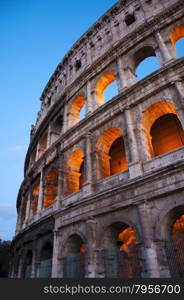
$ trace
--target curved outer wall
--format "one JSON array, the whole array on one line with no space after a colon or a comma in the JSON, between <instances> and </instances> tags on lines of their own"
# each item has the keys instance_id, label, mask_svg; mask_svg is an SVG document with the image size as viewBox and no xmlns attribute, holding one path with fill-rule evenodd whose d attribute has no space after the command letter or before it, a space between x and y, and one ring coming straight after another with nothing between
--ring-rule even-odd
<instances>
[{"instance_id":1,"label":"curved outer wall","mask_svg":"<svg viewBox=\"0 0 184 300\"><path fill-rule=\"evenodd\" d=\"M150 149L150 137L148 132L156 118L168 113L176 114L183 128L184 126L184 58L176 58L174 44L181 35L176 29L184 25L184 2L177 0L131 0L129 1L119 1L90 28L74 45L57 67L41 95L41 106L36 123L32 126L30 143L25 162L25 178L21 185L17 200L18 218L16 232L12 245L12 260L11 277L23 277L26 258L29 252L32 253L31 268L31 277L39 277L39 267L43 248L48 242L52 247L52 277L63 277L63 264L68 238L77 235L85 245L84 277L105 277L103 254L105 246L105 233L112 224L122 223L133 228L137 238L142 277L172 277L165 249L165 243L168 239L170 224L184 212L184 147L179 147L173 150L154 157ZM110 176L106 167L110 141L123 136L127 165L127 169ZM135 72L138 65L145 58L156 55L161 68L137 83ZM103 103L103 89L116 78L119 93L107 103ZM79 118L80 108L86 103L86 115L80 122ZM77 187L77 175L83 177L81 185ZM81 168L81 162L84 162L83 172Z\"/></svg>"}]
</instances>

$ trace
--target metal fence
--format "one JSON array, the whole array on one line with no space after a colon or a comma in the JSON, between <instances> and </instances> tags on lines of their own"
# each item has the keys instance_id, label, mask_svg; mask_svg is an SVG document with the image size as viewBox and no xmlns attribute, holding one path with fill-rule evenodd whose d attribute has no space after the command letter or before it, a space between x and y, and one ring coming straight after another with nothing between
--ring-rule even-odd
<instances>
[{"instance_id":1,"label":"metal fence","mask_svg":"<svg viewBox=\"0 0 184 300\"><path fill-rule=\"evenodd\" d=\"M42 278L50 278L52 273L52 259L46 259L48 260L43 260L40 262L39 271L39 277Z\"/></svg>"},{"instance_id":2,"label":"metal fence","mask_svg":"<svg viewBox=\"0 0 184 300\"><path fill-rule=\"evenodd\" d=\"M104 251L104 257L105 273L105 277L108 278L140 278L141 276L142 270L139 257L138 256L138 250L136 245L132 245L130 250L129 253L120 250L116 248L106 249Z\"/></svg>"},{"instance_id":3,"label":"metal fence","mask_svg":"<svg viewBox=\"0 0 184 300\"><path fill-rule=\"evenodd\" d=\"M32 274L32 265L27 265L25 269L25 273L24 277L27 278L31 278Z\"/></svg>"},{"instance_id":4,"label":"metal fence","mask_svg":"<svg viewBox=\"0 0 184 300\"><path fill-rule=\"evenodd\" d=\"M171 277L173 277L184 278L184 239L180 239L176 241L166 241L165 245L166 253L167 258L169 266Z\"/></svg>"},{"instance_id":5,"label":"metal fence","mask_svg":"<svg viewBox=\"0 0 184 300\"><path fill-rule=\"evenodd\" d=\"M83 253L78 253L74 254L71 254L64 257L63 262L63 277L66 278L83 278L85 275L85 254Z\"/></svg>"}]
</instances>

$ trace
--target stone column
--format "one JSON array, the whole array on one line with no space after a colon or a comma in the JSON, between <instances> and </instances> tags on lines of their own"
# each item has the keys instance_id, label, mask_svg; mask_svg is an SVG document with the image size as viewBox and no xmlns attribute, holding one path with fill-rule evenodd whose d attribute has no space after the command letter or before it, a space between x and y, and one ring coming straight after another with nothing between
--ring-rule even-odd
<instances>
[{"instance_id":1,"label":"stone column","mask_svg":"<svg viewBox=\"0 0 184 300\"><path fill-rule=\"evenodd\" d=\"M63 128L62 133L65 133L68 129L68 110L67 103L65 103L64 108L64 112L63 116L64 114L63 121Z\"/></svg>"},{"instance_id":2,"label":"stone column","mask_svg":"<svg viewBox=\"0 0 184 300\"><path fill-rule=\"evenodd\" d=\"M174 82L173 83L174 86L178 97L176 97L176 100L173 96L173 100L177 111L179 115L180 120L183 128L184 128L184 86L183 82L178 79Z\"/></svg>"},{"instance_id":3,"label":"stone column","mask_svg":"<svg viewBox=\"0 0 184 300\"><path fill-rule=\"evenodd\" d=\"M158 31L156 32L155 33L155 38L158 44L158 46L162 55L163 63L166 63L172 59L172 56L171 56L167 47L160 33Z\"/></svg>"},{"instance_id":4,"label":"stone column","mask_svg":"<svg viewBox=\"0 0 184 300\"><path fill-rule=\"evenodd\" d=\"M54 203L54 208L56 209L60 208L62 204L63 192L64 187L63 186L63 171L62 167L63 169L62 163L63 165L63 160L60 152L59 156L59 160L58 175L58 191L56 199Z\"/></svg>"},{"instance_id":5,"label":"stone column","mask_svg":"<svg viewBox=\"0 0 184 300\"><path fill-rule=\"evenodd\" d=\"M86 45L86 46L87 60L86 58L87 62L87 66L91 65L92 61L91 51L90 42L89 40Z\"/></svg>"},{"instance_id":6,"label":"stone column","mask_svg":"<svg viewBox=\"0 0 184 300\"><path fill-rule=\"evenodd\" d=\"M40 176L40 187L38 201L37 209L37 213L38 217L41 211L43 206L44 196L44 185L43 172L43 168L42 168Z\"/></svg>"},{"instance_id":7,"label":"stone column","mask_svg":"<svg viewBox=\"0 0 184 300\"><path fill-rule=\"evenodd\" d=\"M51 277L54 278L59 278L60 276L59 271L58 273L59 269L59 260L58 262L59 258L58 259L59 251L59 232L56 230L52 231L54 232L53 247L53 251L52 264L52 273Z\"/></svg>"},{"instance_id":8,"label":"stone column","mask_svg":"<svg viewBox=\"0 0 184 300\"><path fill-rule=\"evenodd\" d=\"M138 176L142 175L143 171L142 169L142 165L140 161L139 155L137 142L134 130L134 126L132 117L132 113L129 107L127 109L126 107L124 114L125 114L125 118L127 135L129 151L129 155L130 159L129 164L129 168L130 178L134 178Z\"/></svg>"},{"instance_id":9,"label":"stone column","mask_svg":"<svg viewBox=\"0 0 184 300\"><path fill-rule=\"evenodd\" d=\"M47 148L46 146L47 150L51 144L51 133L52 135L51 130L51 126L49 123L47 134Z\"/></svg>"},{"instance_id":10,"label":"stone column","mask_svg":"<svg viewBox=\"0 0 184 300\"><path fill-rule=\"evenodd\" d=\"M148 204L145 202L138 205L138 213L141 227L143 244L142 247L142 257L144 262L145 260L145 266L146 268L145 273L145 277L153 278L153 277L157 278L160 277L159 267L158 264L157 257L156 248L153 237L153 231L151 225L151 218Z\"/></svg>"},{"instance_id":11,"label":"stone column","mask_svg":"<svg viewBox=\"0 0 184 300\"><path fill-rule=\"evenodd\" d=\"M36 155L35 160L37 161L39 158L39 149L40 147L39 142L38 140L36 151Z\"/></svg>"},{"instance_id":12,"label":"stone column","mask_svg":"<svg viewBox=\"0 0 184 300\"><path fill-rule=\"evenodd\" d=\"M88 266L87 268L86 277L90 278L94 278L97 277L98 271L97 259L96 244L97 240L96 239L96 232L97 232L96 228L97 224L96 220L92 219L88 219L86 222L87 231L88 241L87 249L86 253L87 257L86 265Z\"/></svg>"},{"instance_id":13,"label":"stone column","mask_svg":"<svg viewBox=\"0 0 184 300\"><path fill-rule=\"evenodd\" d=\"M31 278L36 278L36 273L37 269L36 271L37 263L37 252L36 245L37 241L35 239L33 242L32 260L32 267Z\"/></svg>"},{"instance_id":14,"label":"stone column","mask_svg":"<svg viewBox=\"0 0 184 300\"><path fill-rule=\"evenodd\" d=\"M83 192L87 195L92 193L92 186L93 176L92 171L93 173L92 164L92 156L91 158L92 153L91 136L92 138L91 133L89 133L86 135L85 142L85 162L84 160L85 166L85 181L83 185Z\"/></svg>"},{"instance_id":15,"label":"stone column","mask_svg":"<svg viewBox=\"0 0 184 300\"><path fill-rule=\"evenodd\" d=\"M117 20L112 20L111 23L111 29L112 37L113 41L112 42L114 47L117 43L118 43L120 38L119 33L117 29L118 29L119 23Z\"/></svg>"},{"instance_id":16,"label":"stone column","mask_svg":"<svg viewBox=\"0 0 184 300\"><path fill-rule=\"evenodd\" d=\"M15 233L18 234L21 229L21 212L20 214L21 210L20 208L20 212L19 210L16 226L16 230Z\"/></svg>"},{"instance_id":17,"label":"stone column","mask_svg":"<svg viewBox=\"0 0 184 300\"><path fill-rule=\"evenodd\" d=\"M94 108L93 98L92 96L91 89L91 85L90 81L87 81L86 88L86 95L87 95L86 99L87 115L91 114L93 112Z\"/></svg>"},{"instance_id":18,"label":"stone column","mask_svg":"<svg viewBox=\"0 0 184 300\"><path fill-rule=\"evenodd\" d=\"M25 219L25 223L27 223L30 215L30 211L31 201L31 196L30 192L29 192L27 200L26 211Z\"/></svg>"},{"instance_id":19,"label":"stone column","mask_svg":"<svg viewBox=\"0 0 184 300\"><path fill-rule=\"evenodd\" d=\"M126 81L125 78L125 74L123 72L122 62L120 57L117 57L116 61L117 69L117 81L118 89L119 93L120 93L123 87L124 81Z\"/></svg>"},{"instance_id":20,"label":"stone column","mask_svg":"<svg viewBox=\"0 0 184 300\"><path fill-rule=\"evenodd\" d=\"M18 278L22 278L24 260L25 259L22 255L19 260L18 268L17 277Z\"/></svg>"}]
</instances>

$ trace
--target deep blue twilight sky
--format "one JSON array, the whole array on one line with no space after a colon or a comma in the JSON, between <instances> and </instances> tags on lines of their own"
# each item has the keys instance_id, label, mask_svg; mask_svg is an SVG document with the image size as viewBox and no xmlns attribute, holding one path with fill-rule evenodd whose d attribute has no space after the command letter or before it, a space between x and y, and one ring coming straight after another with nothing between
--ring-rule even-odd
<instances>
[{"instance_id":1,"label":"deep blue twilight sky","mask_svg":"<svg viewBox=\"0 0 184 300\"><path fill-rule=\"evenodd\" d=\"M7 240L12 238L15 232L16 216L16 199L19 187L23 177L23 169L25 156L29 141L31 124L35 123L37 113L40 107L40 103L39 99L44 87L58 64L66 53L77 39L104 13L114 4L118 1L114 0L95 0L91 1L77 0L66 1L58 0L0 0L0 95L1 107L0 130L0 165L1 169L0 176L0 238ZM184 44L183 40L178 43L178 56L181 56L184 51ZM153 68L157 67L156 63L150 59L148 62L152 64ZM142 73L146 72L143 66Z\"/></svg>"}]
</instances>

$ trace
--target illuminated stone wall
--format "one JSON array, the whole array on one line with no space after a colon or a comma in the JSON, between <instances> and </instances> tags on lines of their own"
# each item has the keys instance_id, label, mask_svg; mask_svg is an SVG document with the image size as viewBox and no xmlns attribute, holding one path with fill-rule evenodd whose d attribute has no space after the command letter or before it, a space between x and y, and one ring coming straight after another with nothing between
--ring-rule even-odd
<instances>
[{"instance_id":1,"label":"illuminated stone wall","mask_svg":"<svg viewBox=\"0 0 184 300\"><path fill-rule=\"evenodd\" d=\"M11 277L37 277L44 276L61 277L65 276L98 277L183 277L183 270L178 267L179 262L183 262L183 256L174 254L180 246L173 244L179 230L183 237L183 231L178 229L183 221L184 209L184 82L184 57L176 58L176 41L184 37L184 2L175 0L153 1L131 1L119 1L90 28L76 43L57 67L46 86L41 96L41 106L36 122L32 127L30 143L25 161L24 178L17 197L17 207L18 215L16 231L12 246L12 264ZM138 82L136 75L137 67L149 56L155 56L161 67ZM117 95L110 99L106 99L106 91L113 83L117 83ZM86 113L80 115L85 105Z\"/></svg>"}]
</instances>

